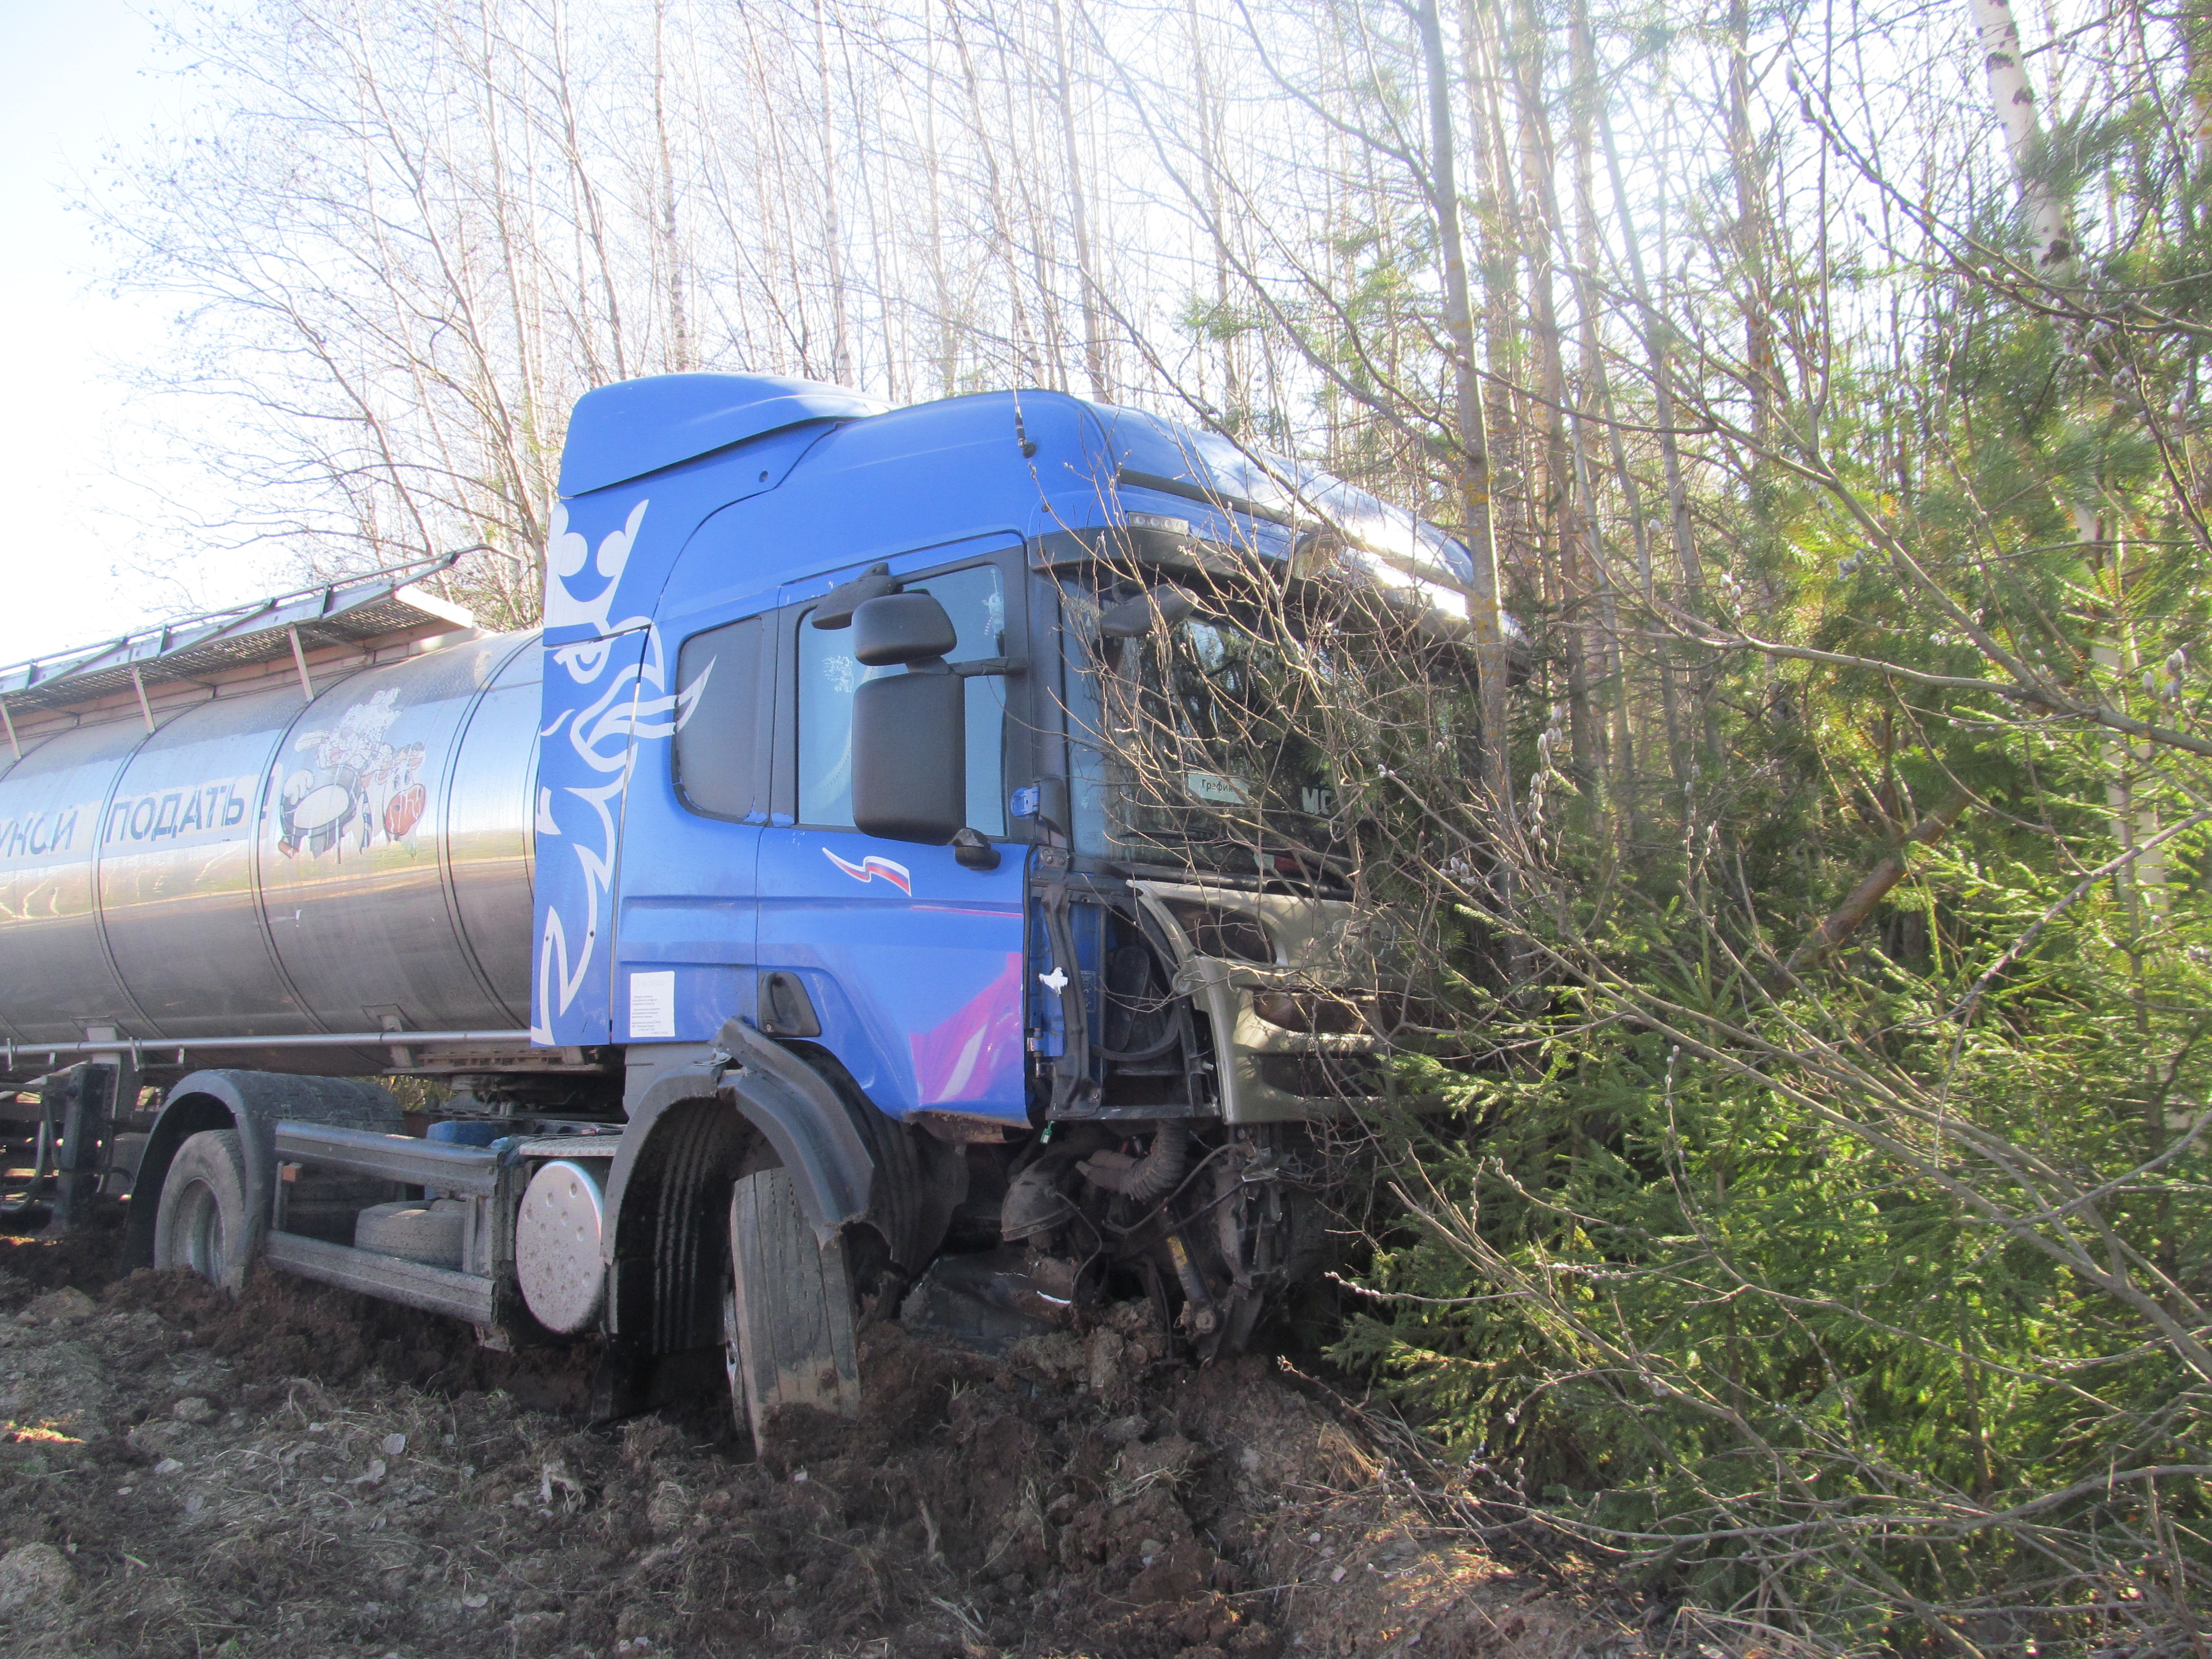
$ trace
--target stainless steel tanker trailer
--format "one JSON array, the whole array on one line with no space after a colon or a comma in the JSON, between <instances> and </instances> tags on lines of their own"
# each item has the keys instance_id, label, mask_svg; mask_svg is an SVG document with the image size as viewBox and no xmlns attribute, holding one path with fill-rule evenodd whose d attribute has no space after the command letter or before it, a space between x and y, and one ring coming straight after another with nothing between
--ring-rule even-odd
<instances>
[{"instance_id":1,"label":"stainless steel tanker trailer","mask_svg":"<svg viewBox=\"0 0 2212 1659\"><path fill-rule=\"evenodd\" d=\"M189 1267L235 1291L252 1261L469 1321L489 1343L602 1340L602 1412L629 1410L672 1358L725 1354L742 1419L793 1403L854 1408L855 1314L932 1297L986 1341L1077 1318L1102 1297L1147 1294L1202 1355L1245 1342L1271 1302L1321 1259L1311 1124L1340 1113L1376 1042L1357 1017L1370 971L1329 861L1218 848L1128 782L1097 726L1107 687L1167 676L1187 708L1265 696L1264 642L1245 627L1237 573L1294 559L1318 498L1348 556L1404 586L1407 551L1448 565L1465 556L1431 530L1328 479L1256 465L1206 434L1053 393L986 394L898 410L806 381L690 374L615 384L580 401L566 441L540 630L489 635L429 590L441 560L332 585L0 671L0 1078L34 1167L25 1194L73 1225L102 1190L127 1197L126 1263ZM1229 755L1185 780L1190 809L1273 789L1262 757ZM1325 787L1307 779L1292 805L1325 817Z\"/></svg>"}]
</instances>

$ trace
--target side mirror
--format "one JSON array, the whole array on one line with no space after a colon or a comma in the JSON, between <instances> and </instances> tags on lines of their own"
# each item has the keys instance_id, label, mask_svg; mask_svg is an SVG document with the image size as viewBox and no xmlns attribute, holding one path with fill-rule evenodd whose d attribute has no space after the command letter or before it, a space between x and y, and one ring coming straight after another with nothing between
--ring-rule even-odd
<instances>
[{"instance_id":1,"label":"side mirror","mask_svg":"<svg viewBox=\"0 0 2212 1659\"><path fill-rule=\"evenodd\" d=\"M1171 628L1193 614L1197 607L1194 599L1181 589L1170 586L1148 591L1106 607L1101 611L1098 630L1102 638L1118 639L1143 637L1152 632L1156 624Z\"/></svg>"},{"instance_id":2,"label":"side mirror","mask_svg":"<svg viewBox=\"0 0 2212 1659\"><path fill-rule=\"evenodd\" d=\"M853 611L854 655L861 665L873 667L915 665L939 661L957 646L957 629L939 599L926 592L902 592L868 599Z\"/></svg>"},{"instance_id":3,"label":"side mirror","mask_svg":"<svg viewBox=\"0 0 2212 1659\"><path fill-rule=\"evenodd\" d=\"M852 716L853 764L852 806L856 829L887 839L939 846L949 844L966 828L966 730L963 681L939 663L861 683L855 690Z\"/></svg>"},{"instance_id":4,"label":"side mirror","mask_svg":"<svg viewBox=\"0 0 2212 1659\"><path fill-rule=\"evenodd\" d=\"M963 681L942 659L957 644L957 631L939 601L927 593L883 594L866 599L853 612L854 658L867 666L906 665L907 672L864 681L855 690L853 708L853 809L856 829L884 838L932 845L951 844L966 826L965 709Z\"/></svg>"}]
</instances>

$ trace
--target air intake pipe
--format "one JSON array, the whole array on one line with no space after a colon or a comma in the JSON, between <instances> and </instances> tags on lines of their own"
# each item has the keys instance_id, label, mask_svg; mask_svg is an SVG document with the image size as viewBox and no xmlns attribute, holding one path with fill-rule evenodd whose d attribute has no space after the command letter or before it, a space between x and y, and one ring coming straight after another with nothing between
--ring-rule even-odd
<instances>
[{"instance_id":1,"label":"air intake pipe","mask_svg":"<svg viewBox=\"0 0 2212 1659\"><path fill-rule=\"evenodd\" d=\"M1154 1133L1152 1146L1141 1158L1110 1150L1097 1152L1078 1165L1079 1172L1094 1186L1124 1195L1139 1206L1148 1206L1164 1199L1180 1185L1188 1170L1190 1139L1188 1126L1176 1122L1162 1124Z\"/></svg>"}]
</instances>

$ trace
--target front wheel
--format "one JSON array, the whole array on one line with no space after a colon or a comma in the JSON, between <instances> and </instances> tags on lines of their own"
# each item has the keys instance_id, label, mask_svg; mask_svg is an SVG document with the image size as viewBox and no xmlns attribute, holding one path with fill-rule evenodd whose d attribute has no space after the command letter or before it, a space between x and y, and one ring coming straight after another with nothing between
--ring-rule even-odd
<instances>
[{"instance_id":1,"label":"front wheel","mask_svg":"<svg viewBox=\"0 0 2212 1659\"><path fill-rule=\"evenodd\" d=\"M730 1210L731 1274L725 1302L726 1344L734 1413L750 1429L757 1448L766 1443L772 1416L783 1407L803 1406L850 1418L860 1409L854 1297L842 1239L820 1247L786 1170L775 1167L743 1176L733 1183Z\"/></svg>"},{"instance_id":2,"label":"front wheel","mask_svg":"<svg viewBox=\"0 0 2212 1659\"><path fill-rule=\"evenodd\" d=\"M186 1267L234 1297L242 1291L252 1251L242 1142L235 1129L203 1131L184 1139L173 1159L157 1202L153 1262L156 1268Z\"/></svg>"}]
</instances>

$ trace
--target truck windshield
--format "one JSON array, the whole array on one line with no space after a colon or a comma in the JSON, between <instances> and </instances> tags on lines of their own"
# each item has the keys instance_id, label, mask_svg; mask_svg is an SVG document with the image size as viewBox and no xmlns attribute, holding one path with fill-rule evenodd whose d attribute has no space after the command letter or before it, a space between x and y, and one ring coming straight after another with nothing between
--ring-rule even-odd
<instances>
[{"instance_id":1,"label":"truck windshield","mask_svg":"<svg viewBox=\"0 0 2212 1659\"><path fill-rule=\"evenodd\" d=\"M1102 639L1098 634L1097 595L1071 582L1064 586L1065 634L1072 643L1067 684L1073 748L1072 804L1076 850L1091 856L1141 862L1198 862L1219 868L1278 873L1327 847L1335 802L1328 757L1307 733L1334 676L1327 650L1255 626L1234 607L1206 607L1174 625L1134 639Z\"/></svg>"}]
</instances>

